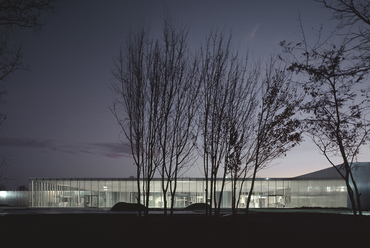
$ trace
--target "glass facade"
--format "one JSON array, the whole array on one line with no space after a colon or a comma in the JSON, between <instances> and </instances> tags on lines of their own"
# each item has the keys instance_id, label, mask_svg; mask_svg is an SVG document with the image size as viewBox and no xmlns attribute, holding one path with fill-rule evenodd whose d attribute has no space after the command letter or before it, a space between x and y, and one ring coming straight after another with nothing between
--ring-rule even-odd
<instances>
[{"instance_id":1,"label":"glass facade","mask_svg":"<svg viewBox=\"0 0 370 248\"><path fill-rule=\"evenodd\" d=\"M102 178L87 179L61 178L30 178L30 183L29 187L30 191L29 198L30 206L35 207L90 207L109 208L118 202L136 203L138 194L136 179ZM250 205L251 208L286 208L309 207L347 207L347 191L344 181L339 179L303 179L260 178L256 179ZM183 208L194 203L205 203L205 180L197 178L183 178L178 180L177 190L174 201L175 208ZM151 183L151 192L149 198L149 207L154 208L163 208L163 194L161 188L162 183L160 179L153 179ZM240 196L239 208L245 208L249 190L251 186L251 180L247 180L243 183L238 181L237 190L242 189ZM231 181L226 179L221 205L222 208L231 208ZM222 181L218 179L216 187L216 195L220 194ZM170 204L170 195L168 194L168 204Z\"/></svg>"},{"instance_id":2,"label":"glass facade","mask_svg":"<svg viewBox=\"0 0 370 248\"><path fill-rule=\"evenodd\" d=\"M0 190L0 206L22 207L29 206L29 191L8 191Z\"/></svg>"},{"instance_id":3,"label":"glass facade","mask_svg":"<svg viewBox=\"0 0 370 248\"><path fill-rule=\"evenodd\" d=\"M337 179L335 180L293 180L291 183L291 206L294 207L325 207L332 208L343 207L347 207L347 189L344 180Z\"/></svg>"}]
</instances>

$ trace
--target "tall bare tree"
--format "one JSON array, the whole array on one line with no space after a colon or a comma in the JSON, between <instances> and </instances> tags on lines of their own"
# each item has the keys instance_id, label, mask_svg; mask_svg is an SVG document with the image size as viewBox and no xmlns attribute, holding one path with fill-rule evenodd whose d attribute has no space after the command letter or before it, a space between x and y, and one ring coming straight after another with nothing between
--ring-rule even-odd
<instances>
[{"instance_id":1,"label":"tall bare tree","mask_svg":"<svg viewBox=\"0 0 370 248\"><path fill-rule=\"evenodd\" d=\"M246 207L246 213L248 213L251 199L253 193L256 176L258 171L266 167L273 160L283 155L295 146L301 142L301 137L302 131L300 127L301 123L297 116L297 113L302 99L292 85L292 73L288 72L282 64L278 62L275 57L272 57L263 71L264 75L261 80L258 99L259 99L256 117L254 127L254 141L251 145L249 154L251 155L246 161L251 164L253 170L251 186L248 195Z\"/></svg>"},{"instance_id":2,"label":"tall bare tree","mask_svg":"<svg viewBox=\"0 0 370 248\"><path fill-rule=\"evenodd\" d=\"M254 121L257 109L257 91L260 69L258 65L248 66L248 67L239 61L239 66L231 73L233 74L230 86L230 101L227 108L226 127L228 134L227 150L225 155L224 166L224 175L226 175L230 178L231 188L231 202L233 214L236 214L245 180L251 169L249 159L252 145L254 141L253 139L255 128L255 123Z\"/></svg>"},{"instance_id":3,"label":"tall bare tree","mask_svg":"<svg viewBox=\"0 0 370 248\"><path fill-rule=\"evenodd\" d=\"M369 75L369 26L367 19L369 15L368 8L370 4L366 1L355 1L340 0L336 1L320 1L327 7L335 11L334 17L342 21L337 29L324 39L320 30L316 43L311 44L307 41L305 31L300 21L301 31L303 39L297 44L282 42L281 44L286 52L291 55L291 65L289 69L303 76L302 88L306 95L306 100L302 106L302 110L309 116L304 120L305 129L321 152L346 182L348 194L354 215L362 215L360 195L354 175L354 165L361 148L370 139L369 134L370 123L368 119L369 110L368 89L364 83ZM333 162L336 157L342 159L342 165L338 167ZM343 26L351 28L343 32ZM355 26L359 24L357 32Z\"/></svg>"},{"instance_id":4,"label":"tall bare tree","mask_svg":"<svg viewBox=\"0 0 370 248\"><path fill-rule=\"evenodd\" d=\"M367 119L366 115L369 109L366 89L361 89L361 85L365 80L364 73L353 68L346 68L347 58L351 55L345 54L344 46L337 47L333 45L329 50L325 51L309 50L309 61L293 62L290 69L302 74L308 78L302 86L307 96L306 102L302 105L302 109L309 115L305 120L305 126L306 132L310 134L313 140L317 146L330 163L335 167L346 182L348 194L351 202L354 215L358 213L361 215L360 195L353 174L353 167L361 148L369 139L369 128L370 123ZM334 165L333 158L340 156L343 161L344 172Z\"/></svg>"},{"instance_id":5,"label":"tall bare tree","mask_svg":"<svg viewBox=\"0 0 370 248\"><path fill-rule=\"evenodd\" d=\"M198 69L196 59L191 56L187 48L187 26L176 25L167 18L163 26L163 34L161 38L154 39L150 37L148 31L140 30L137 35L129 37L125 51L121 53L115 61L116 66L113 74L117 80L113 87L114 92L118 95L111 109L131 146L132 152L137 170L137 186L139 190L138 202L141 202L140 197L142 191L145 197L145 205L149 207L150 182L157 172L162 178L162 188L164 208L164 212L167 216L168 200L168 193L171 197L170 204L172 214L175 201L177 186L177 181L182 169L186 168L191 162L196 140L196 127L194 123L198 105L199 80L197 80Z\"/></svg>"},{"instance_id":6,"label":"tall bare tree","mask_svg":"<svg viewBox=\"0 0 370 248\"><path fill-rule=\"evenodd\" d=\"M138 193L137 200L139 204L143 202L148 208L151 181L154 176L157 167L160 163L160 158L158 148L158 134L160 115L159 108L160 98L158 73L160 69L158 66L159 57L160 53L158 44L148 37L148 32L142 29L135 35L130 35L127 41L126 46L115 60L115 66L113 73L116 80L111 89L117 94L117 98L113 102L111 109L119 124L126 138L130 144L132 154L137 170L137 185ZM141 195L145 197L141 201Z\"/></svg>"},{"instance_id":7,"label":"tall bare tree","mask_svg":"<svg viewBox=\"0 0 370 248\"><path fill-rule=\"evenodd\" d=\"M231 42L231 35L225 39L224 32L217 31L211 33L207 38L204 46L201 50L200 61L200 76L201 88L199 100L201 101L199 116L199 130L202 141L200 141L201 147L200 152L203 159L203 169L206 183L205 196L210 207L206 213L212 216L212 212L217 215L220 210L225 184L226 176L230 174L233 178L233 183L232 188L235 189L237 180L246 170L240 168L240 162L243 158L242 150L245 150L245 145L249 139L251 130L249 125L250 121L253 117L255 106L256 73L248 66L247 57L240 59L237 53L233 54L230 44Z\"/></svg>"},{"instance_id":8,"label":"tall bare tree","mask_svg":"<svg viewBox=\"0 0 370 248\"><path fill-rule=\"evenodd\" d=\"M161 51L159 65L160 63L160 99L160 111L161 113L159 133L159 146L162 156L161 160L162 164L158 167L162 180L162 189L165 215L167 215L167 194L170 193L170 210L172 215L176 197L177 180L184 168L186 169L191 163L196 142L196 128L194 123L198 107L197 99L199 90L199 83L197 79L198 70L196 58L192 57L187 47L187 26L177 25L168 18L164 23L162 40L160 43Z\"/></svg>"},{"instance_id":9,"label":"tall bare tree","mask_svg":"<svg viewBox=\"0 0 370 248\"><path fill-rule=\"evenodd\" d=\"M200 134L202 138L200 152L203 158L203 168L205 179L205 198L207 203L209 203L210 208L207 207L206 214L212 215L213 204L217 204L215 191L216 187L216 180L219 169L224 157L226 150L225 144L227 140L227 135L224 130L224 120L226 116L226 79L227 75L226 70L230 56L230 37L226 41L222 32L216 32L210 34L206 40L205 46L201 49L200 62L200 80L201 84L200 99L201 103L199 115L199 122Z\"/></svg>"}]
</instances>

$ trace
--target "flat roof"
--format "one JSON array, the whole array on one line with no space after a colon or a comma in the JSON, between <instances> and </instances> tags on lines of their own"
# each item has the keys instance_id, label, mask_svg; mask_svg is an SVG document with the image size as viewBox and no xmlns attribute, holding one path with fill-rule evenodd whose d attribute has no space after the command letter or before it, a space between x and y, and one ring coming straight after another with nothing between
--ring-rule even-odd
<instances>
[{"instance_id":1,"label":"flat roof","mask_svg":"<svg viewBox=\"0 0 370 248\"><path fill-rule=\"evenodd\" d=\"M65 180L72 181L70 180L83 181L136 181L136 178L84 178L78 177L74 178L74 177L63 178L49 177L29 177L29 181L61 181ZM303 180L332 180L343 179L341 178L307 178L303 177L281 178L273 178L265 177L267 178L262 178L258 177L260 178L255 178L256 181L282 181ZM205 178L178 178L177 181L205 181ZM163 179L159 178L153 178L152 181L160 181ZM231 178L225 178L225 181L230 181L233 179ZM221 181L224 179L222 178L217 178L216 181ZM246 178L247 181L252 180L252 178Z\"/></svg>"}]
</instances>

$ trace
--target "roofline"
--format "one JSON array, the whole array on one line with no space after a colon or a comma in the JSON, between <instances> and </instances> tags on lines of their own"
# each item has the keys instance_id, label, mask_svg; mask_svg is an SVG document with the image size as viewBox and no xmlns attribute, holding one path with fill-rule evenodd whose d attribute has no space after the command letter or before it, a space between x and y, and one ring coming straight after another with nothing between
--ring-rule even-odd
<instances>
[{"instance_id":1,"label":"roofline","mask_svg":"<svg viewBox=\"0 0 370 248\"><path fill-rule=\"evenodd\" d=\"M91 178L87 178L75 177L77 178L69 177L65 178L53 177L29 177L29 181L69 181L73 180L80 181L135 181L138 179L136 178L95 178L89 177ZM294 178L296 177L288 178L271 178L267 177L265 178L255 178L255 181L297 181L318 180L340 180L337 178ZM185 177L187 178L178 178L178 181L205 181L205 178L196 177L198 178ZM152 181L160 181L163 179L159 178L153 178ZM230 181L233 179L231 178L225 178L225 181ZM217 178L216 181L221 181L224 179L222 178ZM249 181L253 180L251 179L253 178L247 178L244 180Z\"/></svg>"}]
</instances>

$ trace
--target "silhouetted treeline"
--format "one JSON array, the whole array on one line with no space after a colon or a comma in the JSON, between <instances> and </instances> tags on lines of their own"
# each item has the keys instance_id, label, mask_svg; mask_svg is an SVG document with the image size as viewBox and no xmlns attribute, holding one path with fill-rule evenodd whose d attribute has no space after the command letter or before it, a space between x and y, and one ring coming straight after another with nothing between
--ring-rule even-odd
<instances>
[{"instance_id":1,"label":"silhouetted treeline","mask_svg":"<svg viewBox=\"0 0 370 248\"><path fill-rule=\"evenodd\" d=\"M116 81L112 87L117 96L111 109L130 144L137 171L138 202L148 206L151 180L156 174L161 176L164 208L165 214L169 205L172 214L177 186L177 178L196 162L203 164L203 174L206 180L205 197L210 206L206 214L218 214L225 184L226 176L233 178L232 206L235 212L238 207L242 186L237 184L250 176L256 177L256 172L268 165L270 161L284 154L301 141L300 123L295 114L301 100L291 83L291 74L273 55L266 65L260 63L250 63L247 55L241 56L232 48L232 37L219 30L211 31L198 51L191 51L187 45L188 27L166 20L163 25L162 38L153 39L149 32L142 29L128 37L126 46L122 48L115 62L114 74ZM216 184L217 178L222 178L220 185ZM140 179L144 179L144 183L140 184ZM168 204L167 196L171 197Z\"/></svg>"}]
</instances>

